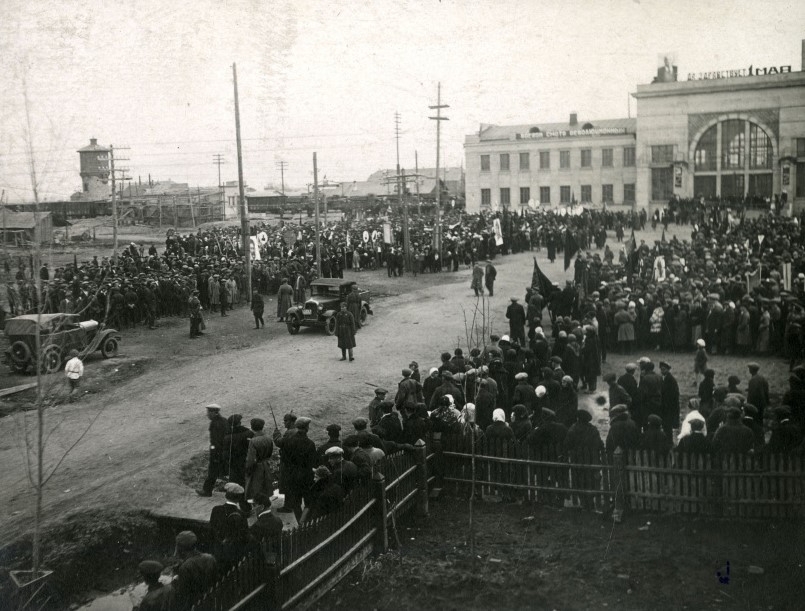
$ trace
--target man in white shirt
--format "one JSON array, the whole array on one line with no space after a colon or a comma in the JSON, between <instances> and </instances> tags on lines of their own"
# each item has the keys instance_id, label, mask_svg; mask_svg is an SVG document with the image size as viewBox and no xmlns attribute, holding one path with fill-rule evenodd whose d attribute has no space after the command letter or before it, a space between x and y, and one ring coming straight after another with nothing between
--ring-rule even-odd
<instances>
[{"instance_id":1,"label":"man in white shirt","mask_svg":"<svg viewBox=\"0 0 805 611\"><path fill-rule=\"evenodd\" d=\"M69 383L70 389L68 395L70 401L73 402L73 393L78 387L80 378L83 376L84 367L77 350L73 349L69 354L70 358L65 365L65 373Z\"/></svg>"}]
</instances>

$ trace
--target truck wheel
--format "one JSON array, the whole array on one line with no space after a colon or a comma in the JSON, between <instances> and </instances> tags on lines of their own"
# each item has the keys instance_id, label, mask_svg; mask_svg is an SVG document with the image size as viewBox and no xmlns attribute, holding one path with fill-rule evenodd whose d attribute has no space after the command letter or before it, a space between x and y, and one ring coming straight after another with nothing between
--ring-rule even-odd
<instances>
[{"instance_id":1,"label":"truck wheel","mask_svg":"<svg viewBox=\"0 0 805 611\"><path fill-rule=\"evenodd\" d=\"M331 336L335 334L336 330L336 323L335 316L330 316L325 320L325 324L324 328L326 335Z\"/></svg>"},{"instance_id":2,"label":"truck wheel","mask_svg":"<svg viewBox=\"0 0 805 611\"><path fill-rule=\"evenodd\" d=\"M61 351L58 346L50 345L43 352L41 360L41 371L48 374L57 372L61 367L62 360L61 355Z\"/></svg>"},{"instance_id":3,"label":"truck wheel","mask_svg":"<svg viewBox=\"0 0 805 611\"><path fill-rule=\"evenodd\" d=\"M105 358L112 358L118 355L118 341L113 337L109 337L103 341L101 348L102 356Z\"/></svg>"},{"instance_id":4,"label":"truck wheel","mask_svg":"<svg viewBox=\"0 0 805 611\"><path fill-rule=\"evenodd\" d=\"M361 307L359 318L360 318L359 322L361 327L367 326L369 321L368 311L366 307L362 308Z\"/></svg>"},{"instance_id":5,"label":"truck wheel","mask_svg":"<svg viewBox=\"0 0 805 611\"><path fill-rule=\"evenodd\" d=\"M31 353L29 347L25 342L18 340L13 343L10 348L10 355L15 367L27 367L27 364L31 357Z\"/></svg>"},{"instance_id":6,"label":"truck wheel","mask_svg":"<svg viewBox=\"0 0 805 611\"><path fill-rule=\"evenodd\" d=\"M300 325L299 321L296 317L292 317L287 323L287 327L289 334L294 335L298 334L300 329Z\"/></svg>"}]
</instances>

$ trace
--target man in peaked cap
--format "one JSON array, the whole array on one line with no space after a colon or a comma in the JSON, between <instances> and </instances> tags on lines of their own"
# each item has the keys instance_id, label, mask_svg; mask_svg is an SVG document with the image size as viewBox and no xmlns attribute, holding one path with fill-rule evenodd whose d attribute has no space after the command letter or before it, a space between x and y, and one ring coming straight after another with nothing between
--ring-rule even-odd
<instances>
[{"instance_id":1,"label":"man in peaked cap","mask_svg":"<svg viewBox=\"0 0 805 611\"><path fill-rule=\"evenodd\" d=\"M217 404L213 403L205 406L207 416L210 422L208 430L210 443L209 452L208 474L203 484L202 489L196 491L199 496L210 497L218 477L224 473L225 464L224 449L224 438L228 431L228 425L227 420L220 414L221 406Z\"/></svg>"},{"instance_id":2,"label":"man in peaked cap","mask_svg":"<svg viewBox=\"0 0 805 611\"><path fill-rule=\"evenodd\" d=\"M145 596L138 607L139 611L164 611L172 608L174 593L172 585L160 583L159 579L163 569L163 565L155 560L145 560L139 564L138 568L147 587L147 592Z\"/></svg>"},{"instance_id":3,"label":"man in peaked cap","mask_svg":"<svg viewBox=\"0 0 805 611\"><path fill-rule=\"evenodd\" d=\"M671 365L665 361L660 361L659 365L662 379L661 386L661 413L662 425L665 436L668 441L672 443L672 429L678 429L680 426L680 406L679 402L680 396L678 382L671 373Z\"/></svg>"},{"instance_id":4,"label":"man in peaked cap","mask_svg":"<svg viewBox=\"0 0 805 611\"><path fill-rule=\"evenodd\" d=\"M375 395L367 408L369 422L374 427L382 416L382 412L379 405L384 401L388 391L384 388L379 387L375 389Z\"/></svg>"},{"instance_id":5,"label":"man in peaked cap","mask_svg":"<svg viewBox=\"0 0 805 611\"><path fill-rule=\"evenodd\" d=\"M245 489L238 484L231 481L225 485L225 502L212 508L209 519L210 529L215 546L219 549L228 533L227 524L228 517L233 513L237 513L241 511L240 503L243 499Z\"/></svg>"},{"instance_id":6,"label":"man in peaked cap","mask_svg":"<svg viewBox=\"0 0 805 611\"><path fill-rule=\"evenodd\" d=\"M302 501L306 498L313 483L312 471L318 465L319 459L315 444L308 436L311 419L306 417L301 417L296 420L296 434L287 438L283 443L281 461L281 471L280 475L285 495L285 503L283 509L293 511L298 521L302 517Z\"/></svg>"},{"instance_id":7,"label":"man in peaked cap","mask_svg":"<svg viewBox=\"0 0 805 611\"><path fill-rule=\"evenodd\" d=\"M176 576L172 583L175 594L175 609L189 609L198 599L201 593L208 591L217 578L217 566L215 558L211 555L206 553L201 553L195 549L198 537L191 531L182 531L176 537L176 555L180 560L180 564L173 569Z\"/></svg>"},{"instance_id":8,"label":"man in peaked cap","mask_svg":"<svg viewBox=\"0 0 805 611\"><path fill-rule=\"evenodd\" d=\"M526 313L524 308L518 301L518 297L511 297L511 302L506 311L506 317L509 321L509 326L511 342L518 342L520 346L526 346L525 335Z\"/></svg>"},{"instance_id":9,"label":"man in peaked cap","mask_svg":"<svg viewBox=\"0 0 805 611\"><path fill-rule=\"evenodd\" d=\"M328 440L317 448L321 465L326 462L325 456L328 450L332 448L342 448L342 444L340 437L341 426L335 423L327 425L326 429L325 429L328 435Z\"/></svg>"},{"instance_id":10,"label":"man in peaked cap","mask_svg":"<svg viewBox=\"0 0 805 611\"><path fill-rule=\"evenodd\" d=\"M758 411L757 422L762 425L764 412L770 401L769 397L770 393L768 381L759 372L760 367L758 363L754 362L750 362L747 366L751 376L747 388L747 401L756 407Z\"/></svg>"}]
</instances>

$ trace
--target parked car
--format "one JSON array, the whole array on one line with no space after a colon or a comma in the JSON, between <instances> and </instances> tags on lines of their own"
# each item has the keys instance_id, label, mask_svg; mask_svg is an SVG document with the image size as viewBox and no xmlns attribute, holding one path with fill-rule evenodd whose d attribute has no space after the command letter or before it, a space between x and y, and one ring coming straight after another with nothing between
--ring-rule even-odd
<instances>
[{"instance_id":1,"label":"parked car","mask_svg":"<svg viewBox=\"0 0 805 611\"><path fill-rule=\"evenodd\" d=\"M34 362L39 362L42 373L51 373L59 370L67 359L70 351L75 348L83 357L100 349L104 358L116 357L121 336L118 331L104 326L93 320L80 321L77 314L53 313L39 315L40 341L37 347L36 339L37 315L22 315L6 320L4 332L11 346L5 353L6 361L13 371L23 374Z\"/></svg>"},{"instance_id":2,"label":"parked car","mask_svg":"<svg viewBox=\"0 0 805 611\"><path fill-rule=\"evenodd\" d=\"M288 332L293 335L297 334L302 326L309 326L322 327L327 335L333 335L336 330L335 314L339 311L341 302L345 300L355 282L338 279L325 278L316 280L310 283L311 297L302 305L295 305L288 309L286 316ZM361 308L358 323L362 326L368 325L368 316L373 314L370 304L370 294L368 290L358 289L361 300Z\"/></svg>"}]
</instances>

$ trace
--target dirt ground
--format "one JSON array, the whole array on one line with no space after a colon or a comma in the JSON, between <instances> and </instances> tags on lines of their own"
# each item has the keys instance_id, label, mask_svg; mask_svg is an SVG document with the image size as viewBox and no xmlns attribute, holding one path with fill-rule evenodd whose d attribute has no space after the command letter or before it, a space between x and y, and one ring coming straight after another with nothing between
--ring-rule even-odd
<instances>
[{"instance_id":1,"label":"dirt ground","mask_svg":"<svg viewBox=\"0 0 805 611\"><path fill-rule=\"evenodd\" d=\"M428 519L417 519L398 528L399 547L391 553L366 561L316 604L316 611L339 608L386 611L433 608L443 610L580 610L599 609L636 610L790 610L802 607L802 580L805 576L805 553L791 541L801 541L805 531L802 524L741 524L707 521L681 516L628 515L622 524L614 525L598 514L543 506L475 502L475 555L471 552L466 498L445 497L431 503ZM729 583L720 583L718 573L725 578L727 562L730 566Z\"/></svg>"},{"instance_id":2,"label":"dirt ground","mask_svg":"<svg viewBox=\"0 0 805 611\"><path fill-rule=\"evenodd\" d=\"M159 511L166 506L185 508L190 514L206 507L182 477L183 466L207 447L207 422L203 406L213 401L223 406L223 415L241 413L245 420L258 416L272 424L269 402L279 421L287 410L313 418L311 436L317 441L325 439L324 426L335 421L345 427L372 400L374 385L393 389L410 360L418 360L423 371L435 364L441 351L467 347L464 312L469 320L477 302L469 287L471 272L465 268L456 273L388 278L384 271L345 274L372 291L374 312L369 325L358 332L355 362L341 362L335 339L311 328L291 337L283 324L275 321L276 299L266 300L266 329L255 330L249 310L241 305L226 318L208 314L206 336L190 341L187 320L162 319L154 332L141 328L124 331L119 356L106 362L98 355L87 360L82 398L78 402L58 405L48 410L46 456L51 467L76 440L94 417L98 416L89 433L73 450L49 482L45 493L45 520L57 521L69 512L92 508ZM21 414L0 418L0 516L0 547L13 541L32 524L32 496L25 472ZM522 298L531 278L533 253L548 276L558 282L566 277L559 260L548 264L544 251L495 258L499 276L491 306L491 329L501 334L509 331L504 312L512 295ZM689 382L693 356L655 353L656 358L667 357L679 374L682 393L692 391ZM765 360L761 362L776 392L782 393L788 372L782 361ZM734 372L743 374L743 365L736 359L716 357L710 360L719 380ZM32 381L30 376L0 375L0 386L5 387ZM626 356L610 356L603 371L623 371ZM30 394L2 401L8 411L30 401ZM660 578L656 584L647 576L642 589L665 587ZM53 375L54 392L59 393L63 379ZM660 236L647 232L638 236L652 241ZM606 423L606 416L599 406L596 420ZM540 536L554 536L545 529ZM725 537L724 545L735 543Z\"/></svg>"}]
</instances>

